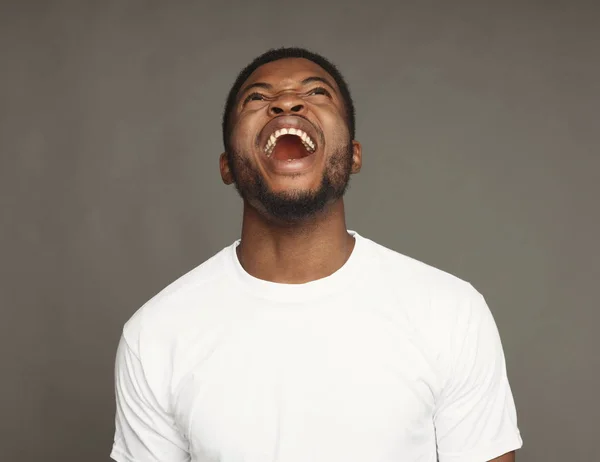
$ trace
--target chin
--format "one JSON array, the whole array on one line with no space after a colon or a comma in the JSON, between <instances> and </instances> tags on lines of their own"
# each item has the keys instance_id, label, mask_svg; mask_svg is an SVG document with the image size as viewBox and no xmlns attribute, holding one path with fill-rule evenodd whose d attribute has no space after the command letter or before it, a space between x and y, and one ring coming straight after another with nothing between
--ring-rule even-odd
<instances>
[{"instance_id":1,"label":"chin","mask_svg":"<svg viewBox=\"0 0 600 462\"><path fill-rule=\"evenodd\" d=\"M294 200L299 198L318 194L322 184L322 180L312 180L296 178L292 178L287 181L284 179L278 179L275 181L266 183L266 191L271 194Z\"/></svg>"},{"instance_id":2,"label":"chin","mask_svg":"<svg viewBox=\"0 0 600 462\"><path fill-rule=\"evenodd\" d=\"M275 190L269 189L263 184L263 188L259 188L251 201L247 202L256 204L257 210L261 211L269 217L278 221L289 223L296 223L307 220L316 216L327 210L328 206L335 202L343 196L346 188L346 184L337 186L331 183L327 177L323 177L319 187L302 189L296 188L290 188L283 190Z\"/></svg>"}]
</instances>

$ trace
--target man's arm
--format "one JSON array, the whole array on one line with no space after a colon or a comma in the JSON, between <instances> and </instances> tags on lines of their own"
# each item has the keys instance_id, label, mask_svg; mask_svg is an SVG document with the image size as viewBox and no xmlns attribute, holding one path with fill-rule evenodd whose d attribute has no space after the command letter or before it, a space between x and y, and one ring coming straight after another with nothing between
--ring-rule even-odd
<instances>
[{"instance_id":1,"label":"man's arm","mask_svg":"<svg viewBox=\"0 0 600 462\"><path fill-rule=\"evenodd\" d=\"M515 460L514 451L522 446L522 441L517 426L515 406L507 377L504 356L499 334L492 315L482 296L474 290L453 312L453 319L449 321L449 343L445 347L445 360L446 368L443 389L439 397L434 419L440 462L477 462L482 461L511 462Z\"/></svg>"},{"instance_id":2,"label":"man's arm","mask_svg":"<svg viewBox=\"0 0 600 462\"><path fill-rule=\"evenodd\" d=\"M138 462L155 461L186 462L190 460L185 439L178 431L172 417L168 414L147 382L145 373L138 355L130 347L123 336L118 348L115 366L115 386L116 402L115 433L114 443L110 457L117 462Z\"/></svg>"},{"instance_id":3,"label":"man's arm","mask_svg":"<svg viewBox=\"0 0 600 462\"><path fill-rule=\"evenodd\" d=\"M512 451L488 462L515 462L515 451Z\"/></svg>"}]
</instances>

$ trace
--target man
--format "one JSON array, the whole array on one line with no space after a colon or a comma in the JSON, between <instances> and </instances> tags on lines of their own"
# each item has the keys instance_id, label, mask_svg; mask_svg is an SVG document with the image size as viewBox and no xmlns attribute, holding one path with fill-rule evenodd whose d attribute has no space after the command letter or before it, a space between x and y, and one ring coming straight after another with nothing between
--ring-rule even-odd
<instances>
[{"instance_id":1,"label":"man","mask_svg":"<svg viewBox=\"0 0 600 462\"><path fill-rule=\"evenodd\" d=\"M116 360L116 436L111 457L117 461L324 462L451 462L514 461L514 451L522 445L499 335L485 300L471 285L443 272L385 248L346 228L343 197L350 175L361 170L362 148L354 138L354 107L348 88L338 70L324 58L299 48L271 50L242 70L228 97L223 119L224 152L219 161L223 182L235 185L244 202L241 238L161 292L137 312L125 325Z\"/></svg>"}]
</instances>

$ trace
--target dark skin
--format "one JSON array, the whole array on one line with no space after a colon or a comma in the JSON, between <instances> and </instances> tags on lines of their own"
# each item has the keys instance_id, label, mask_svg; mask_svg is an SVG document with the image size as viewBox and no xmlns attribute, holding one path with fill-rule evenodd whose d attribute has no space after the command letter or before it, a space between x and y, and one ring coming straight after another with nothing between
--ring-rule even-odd
<instances>
[{"instance_id":1,"label":"dark skin","mask_svg":"<svg viewBox=\"0 0 600 462\"><path fill-rule=\"evenodd\" d=\"M515 462L515 450L511 452L503 455L488 462Z\"/></svg>"},{"instance_id":2,"label":"dark skin","mask_svg":"<svg viewBox=\"0 0 600 462\"><path fill-rule=\"evenodd\" d=\"M232 117L231 145L261 176L271 191L278 193L290 191L316 191L319 187L328 161L339 147L344 145L349 137L344 104L338 88L331 76L319 66L309 60L294 58L280 60L260 66L247 80L239 93ZM310 282L333 274L347 261L354 247L354 238L347 233L343 197L330 202L319 212L301 221L283 222L268 214L253 197L244 197L241 243L238 247L238 256L242 265L247 272L257 278L273 282L294 284ZM282 173L270 165L256 141L264 126L274 118L287 115L303 117L317 127L323 139L310 166L297 174ZM223 182L229 186L235 181L229 156L224 152L220 157L220 171ZM351 139L352 157L351 174L359 173L362 163L361 144ZM489 462L515 462L515 451L494 459ZM249 177L241 175L237 182L251 181ZM328 95L314 88L324 88Z\"/></svg>"},{"instance_id":3,"label":"dark skin","mask_svg":"<svg viewBox=\"0 0 600 462\"><path fill-rule=\"evenodd\" d=\"M298 191L314 191L319 187L328 158L334 154L335 148L344 144L349 137L344 104L334 80L319 66L306 59L284 59L261 66L248 78L238 96L238 102L232 115L232 143L259 172L270 189L275 192ZM316 214L300 222L283 223L265 213L258 204L246 199L244 201L241 242L238 251L240 262L248 273L258 278L279 283L305 283L331 275L344 264L352 252L355 240L347 233L343 199L339 198ZM310 168L300 174L292 175L282 174L269 167L263 152L254 145L258 134L272 118L287 115L304 117L320 130L324 139ZM224 184L232 184L234 180L227 156L224 152L220 158L220 170ZM351 173L358 173L362 165L361 145L356 141L352 141L352 162ZM265 99L245 101L248 95L258 91ZM326 88L329 95L310 91L315 88ZM259 87L247 88L258 83L266 83L270 88ZM326 80L329 84L314 79L307 83L302 82L315 77ZM239 177L238 181L247 180Z\"/></svg>"}]
</instances>

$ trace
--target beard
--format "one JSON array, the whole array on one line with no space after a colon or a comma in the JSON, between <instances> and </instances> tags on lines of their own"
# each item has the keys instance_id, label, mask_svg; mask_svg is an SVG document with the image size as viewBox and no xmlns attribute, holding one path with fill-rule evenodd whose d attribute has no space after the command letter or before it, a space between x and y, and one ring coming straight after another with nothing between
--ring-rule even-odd
<instances>
[{"instance_id":1,"label":"beard","mask_svg":"<svg viewBox=\"0 0 600 462\"><path fill-rule=\"evenodd\" d=\"M264 180L257 168L251 163L247 157L233 150L228 150L228 159L235 186L242 199L264 215L279 222L293 224L313 217L323 210L330 204L342 198L348 188L352 166L353 152L353 146L351 140L343 146L337 149L328 160L319 187L315 190L290 190L282 192L275 192L271 190Z\"/></svg>"}]
</instances>

